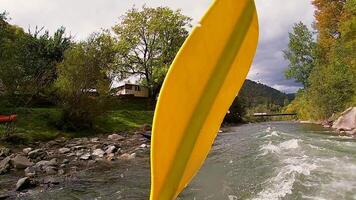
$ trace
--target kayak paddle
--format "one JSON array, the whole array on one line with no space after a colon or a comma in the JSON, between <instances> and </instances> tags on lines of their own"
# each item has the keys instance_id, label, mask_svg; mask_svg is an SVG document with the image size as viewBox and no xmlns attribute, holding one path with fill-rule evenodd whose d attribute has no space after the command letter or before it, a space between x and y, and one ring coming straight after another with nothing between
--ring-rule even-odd
<instances>
[{"instance_id":1,"label":"kayak paddle","mask_svg":"<svg viewBox=\"0 0 356 200\"><path fill-rule=\"evenodd\" d=\"M215 0L205 15L189 36L178 53L169 70L161 90L155 112L153 123L151 147L151 200L174 200L191 180L205 160L217 134L224 117L246 78L256 50L258 39L258 20L254 0Z\"/></svg>"}]
</instances>

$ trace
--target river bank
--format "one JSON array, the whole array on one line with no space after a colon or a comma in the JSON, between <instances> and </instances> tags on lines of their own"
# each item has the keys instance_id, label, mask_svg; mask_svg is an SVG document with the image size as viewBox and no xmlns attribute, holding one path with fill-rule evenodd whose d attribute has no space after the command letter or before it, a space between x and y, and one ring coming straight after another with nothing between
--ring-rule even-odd
<instances>
[{"instance_id":1,"label":"river bank","mask_svg":"<svg viewBox=\"0 0 356 200\"><path fill-rule=\"evenodd\" d=\"M0 199L14 199L40 193L44 193L73 184L78 180L78 176L85 176L88 180L93 172L101 176L100 170L107 169L107 173L111 174L110 170L115 169L116 174L120 168L123 171L115 176L123 178L124 174L131 167L137 168L141 167L145 177L145 181L149 182L149 152L150 144L149 140L141 135L142 131L132 134L120 134L102 135L95 137L87 137L70 139L62 137L46 142L35 142L28 145L24 145L0 147ZM317 123L323 125L328 134L341 135L347 135L344 128L340 128L333 131L331 128L341 124L345 127L345 120L347 121L354 116L353 110L348 109L336 120L332 121L332 124L327 124ZM241 124L238 126L223 126L220 131L226 133L235 132L241 129L240 127L259 126L258 122L257 124ZM265 131L273 137L281 133L273 131L273 127L268 125ZM148 186L145 184L143 188L145 195L147 195ZM131 162L139 162L140 167ZM127 179L134 178L132 174ZM101 180L105 182L105 178L101 177ZM95 176L93 182L97 181Z\"/></svg>"},{"instance_id":2,"label":"river bank","mask_svg":"<svg viewBox=\"0 0 356 200\"><path fill-rule=\"evenodd\" d=\"M314 121L310 120L306 121L300 121L300 123L308 124L309 123L317 124L322 126L325 128L330 128L334 129L337 134L344 135L356 135L356 107L350 107L340 114L331 116L329 119L320 121Z\"/></svg>"},{"instance_id":3,"label":"river bank","mask_svg":"<svg viewBox=\"0 0 356 200\"><path fill-rule=\"evenodd\" d=\"M107 165L113 166L136 159L149 158L149 141L139 133L131 135L117 134L106 135L90 138L85 137L81 138L70 139L62 137L45 143L39 142L26 146L0 147L0 199L14 199L36 191L44 191L70 182L76 179L76 174L84 170L89 170L98 166Z\"/></svg>"}]
</instances>

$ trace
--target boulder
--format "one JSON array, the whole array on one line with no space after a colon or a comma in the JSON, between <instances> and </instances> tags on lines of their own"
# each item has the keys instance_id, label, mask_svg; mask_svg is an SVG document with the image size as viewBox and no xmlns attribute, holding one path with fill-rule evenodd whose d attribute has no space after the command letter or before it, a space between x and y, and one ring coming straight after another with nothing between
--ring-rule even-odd
<instances>
[{"instance_id":1,"label":"boulder","mask_svg":"<svg viewBox=\"0 0 356 200\"><path fill-rule=\"evenodd\" d=\"M32 151L31 150L28 154L28 157L32 159L44 159L47 155L47 153L42 149L37 149Z\"/></svg>"},{"instance_id":2,"label":"boulder","mask_svg":"<svg viewBox=\"0 0 356 200\"><path fill-rule=\"evenodd\" d=\"M81 156L80 157L81 160L89 160L91 157L92 156L88 153L85 154Z\"/></svg>"},{"instance_id":3,"label":"boulder","mask_svg":"<svg viewBox=\"0 0 356 200\"><path fill-rule=\"evenodd\" d=\"M99 138L92 138L91 137L90 142L94 143L98 143L99 142Z\"/></svg>"},{"instance_id":4,"label":"boulder","mask_svg":"<svg viewBox=\"0 0 356 200\"><path fill-rule=\"evenodd\" d=\"M7 148L3 147L4 148L0 148L0 157L5 157L10 156L11 152L11 150Z\"/></svg>"},{"instance_id":5,"label":"boulder","mask_svg":"<svg viewBox=\"0 0 356 200\"><path fill-rule=\"evenodd\" d=\"M111 154L116 152L117 148L115 147L117 146L111 145L109 146L108 146L105 152L107 155Z\"/></svg>"},{"instance_id":6,"label":"boulder","mask_svg":"<svg viewBox=\"0 0 356 200\"><path fill-rule=\"evenodd\" d=\"M101 149L95 149L92 154L92 155L102 158L104 156L105 152Z\"/></svg>"},{"instance_id":7,"label":"boulder","mask_svg":"<svg viewBox=\"0 0 356 200\"><path fill-rule=\"evenodd\" d=\"M0 162L0 175L5 174L9 172L11 168L11 157L9 156L7 157L3 160Z\"/></svg>"},{"instance_id":8,"label":"boulder","mask_svg":"<svg viewBox=\"0 0 356 200\"><path fill-rule=\"evenodd\" d=\"M24 170L26 178L27 177L34 177L39 169L33 166L32 167L28 167Z\"/></svg>"},{"instance_id":9,"label":"boulder","mask_svg":"<svg viewBox=\"0 0 356 200\"><path fill-rule=\"evenodd\" d=\"M20 155L16 155L16 157L11 160L12 162L12 166L13 164L14 168L19 169L26 169L26 168L34 165L34 163L29 160L29 159L25 157Z\"/></svg>"},{"instance_id":10,"label":"boulder","mask_svg":"<svg viewBox=\"0 0 356 200\"><path fill-rule=\"evenodd\" d=\"M19 179L16 185L16 191L19 191L30 188L36 185L34 183L29 177L25 177L20 179Z\"/></svg>"},{"instance_id":11,"label":"boulder","mask_svg":"<svg viewBox=\"0 0 356 200\"><path fill-rule=\"evenodd\" d=\"M29 155L27 154L33 150L34 149L30 148L25 148L24 150L23 148L23 152L25 155Z\"/></svg>"},{"instance_id":12,"label":"boulder","mask_svg":"<svg viewBox=\"0 0 356 200\"><path fill-rule=\"evenodd\" d=\"M136 153L128 154L129 153L125 153L123 154L118 158L125 160L131 160L135 158L136 158Z\"/></svg>"},{"instance_id":13,"label":"boulder","mask_svg":"<svg viewBox=\"0 0 356 200\"><path fill-rule=\"evenodd\" d=\"M125 138L123 136L116 134L112 134L108 136L108 139L115 141L123 140Z\"/></svg>"},{"instance_id":14,"label":"boulder","mask_svg":"<svg viewBox=\"0 0 356 200\"><path fill-rule=\"evenodd\" d=\"M44 172L48 175L56 175L57 173L57 168L52 166L45 166L44 168Z\"/></svg>"},{"instance_id":15,"label":"boulder","mask_svg":"<svg viewBox=\"0 0 356 200\"><path fill-rule=\"evenodd\" d=\"M339 131L343 131L352 132L355 128L356 130L356 107L351 107L342 113L340 117L335 121L332 127L333 128L338 130Z\"/></svg>"},{"instance_id":16,"label":"boulder","mask_svg":"<svg viewBox=\"0 0 356 200\"><path fill-rule=\"evenodd\" d=\"M61 181L57 178L50 176L45 177L43 179L43 183L45 184L49 184L58 185L60 182Z\"/></svg>"},{"instance_id":17,"label":"boulder","mask_svg":"<svg viewBox=\"0 0 356 200\"><path fill-rule=\"evenodd\" d=\"M61 148L57 151L59 151L59 153L64 154L69 153L71 150L68 148Z\"/></svg>"},{"instance_id":18,"label":"boulder","mask_svg":"<svg viewBox=\"0 0 356 200\"><path fill-rule=\"evenodd\" d=\"M57 166L58 162L56 158L51 159L53 160L47 161L41 161L37 162L35 166L38 168L44 168L48 166Z\"/></svg>"}]
</instances>

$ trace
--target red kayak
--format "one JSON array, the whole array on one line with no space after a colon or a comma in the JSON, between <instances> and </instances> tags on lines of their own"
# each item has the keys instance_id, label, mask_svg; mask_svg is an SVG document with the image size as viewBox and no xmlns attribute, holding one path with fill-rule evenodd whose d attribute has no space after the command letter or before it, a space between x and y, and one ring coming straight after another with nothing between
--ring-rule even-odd
<instances>
[{"instance_id":1,"label":"red kayak","mask_svg":"<svg viewBox=\"0 0 356 200\"><path fill-rule=\"evenodd\" d=\"M0 115L0 123L5 123L12 122L16 121L17 117L17 115Z\"/></svg>"}]
</instances>

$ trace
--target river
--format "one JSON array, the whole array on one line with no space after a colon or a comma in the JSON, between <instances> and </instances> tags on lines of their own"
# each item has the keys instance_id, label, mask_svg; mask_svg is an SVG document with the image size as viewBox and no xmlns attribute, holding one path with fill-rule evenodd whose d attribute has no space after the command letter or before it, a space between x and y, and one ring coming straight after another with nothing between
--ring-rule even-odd
<instances>
[{"instance_id":1,"label":"river","mask_svg":"<svg viewBox=\"0 0 356 200\"><path fill-rule=\"evenodd\" d=\"M179 200L232 200L247 199L251 200L298 199L313 199L317 200L328 199L356 199L356 139L348 136L337 136L329 129L324 129L317 125L309 124L302 124L291 122L272 122L268 123L250 124L230 128L228 132L223 133L218 136L209 157L199 173L181 195ZM25 195L25 199L56 199L60 200L71 199L117 199L134 200L147 199L149 191L149 158L140 158L133 161L123 162L116 166L105 165L80 172L78 177L67 184L44 192L34 192L30 195Z\"/></svg>"}]
</instances>

